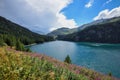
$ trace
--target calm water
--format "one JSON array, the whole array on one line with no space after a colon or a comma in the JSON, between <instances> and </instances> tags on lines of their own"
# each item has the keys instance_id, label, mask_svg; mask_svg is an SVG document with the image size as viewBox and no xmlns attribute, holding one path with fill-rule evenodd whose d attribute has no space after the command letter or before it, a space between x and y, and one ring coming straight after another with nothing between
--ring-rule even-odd
<instances>
[{"instance_id":1,"label":"calm water","mask_svg":"<svg viewBox=\"0 0 120 80\"><path fill-rule=\"evenodd\" d=\"M49 42L41 44L31 46L30 49L34 52L42 53L55 58L59 60L64 61L65 57L68 55L70 56L73 64L77 64L77 65L86 67L96 71L101 72L105 74L108 74L110 71L112 74L112 75L120 78L120 45L106 44L84 43L69 42L65 41L52 41L54 42Z\"/></svg>"}]
</instances>

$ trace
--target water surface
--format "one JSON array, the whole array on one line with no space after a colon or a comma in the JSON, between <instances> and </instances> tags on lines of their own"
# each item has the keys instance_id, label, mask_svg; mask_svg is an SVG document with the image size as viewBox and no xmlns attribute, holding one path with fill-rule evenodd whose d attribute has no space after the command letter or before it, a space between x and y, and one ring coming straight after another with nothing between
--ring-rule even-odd
<instances>
[{"instance_id":1,"label":"water surface","mask_svg":"<svg viewBox=\"0 0 120 80\"><path fill-rule=\"evenodd\" d=\"M59 60L64 61L65 57L68 55L69 55L72 61L72 63L80 66L86 67L90 69L95 70L102 73L107 74L111 72L113 76L120 78L120 45L118 44L106 44L90 43L81 43L75 42L59 41L52 41L54 42L49 42L41 44L33 45L29 48L34 52L36 52L48 55L49 56L53 57Z\"/></svg>"}]
</instances>

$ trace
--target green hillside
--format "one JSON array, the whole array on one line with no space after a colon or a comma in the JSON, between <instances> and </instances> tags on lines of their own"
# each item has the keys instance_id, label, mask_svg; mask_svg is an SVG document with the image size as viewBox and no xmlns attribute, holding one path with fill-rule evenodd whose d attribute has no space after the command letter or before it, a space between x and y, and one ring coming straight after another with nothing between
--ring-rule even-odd
<instances>
[{"instance_id":1,"label":"green hillside","mask_svg":"<svg viewBox=\"0 0 120 80\"><path fill-rule=\"evenodd\" d=\"M105 43L120 43L120 34L119 36L120 32L120 17L116 17L114 18L108 19L103 22L92 25L85 28L84 29L74 33L64 36L59 36L58 39L66 40L70 41L85 42L90 42Z\"/></svg>"},{"instance_id":2,"label":"green hillside","mask_svg":"<svg viewBox=\"0 0 120 80\"><path fill-rule=\"evenodd\" d=\"M46 41L50 41L54 39L51 37L46 36L35 33L23 27L8 20L0 16L0 38L1 38L5 37L10 39L14 37L15 39L19 39L23 44L27 45L33 43L41 43Z\"/></svg>"},{"instance_id":3,"label":"green hillside","mask_svg":"<svg viewBox=\"0 0 120 80\"><path fill-rule=\"evenodd\" d=\"M116 79L109 76L103 75L99 73L95 72L91 70L73 65L58 61L52 58L41 54L31 53L17 51L9 47L0 47L0 80L114 80Z\"/></svg>"},{"instance_id":4,"label":"green hillside","mask_svg":"<svg viewBox=\"0 0 120 80\"><path fill-rule=\"evenodd\" d=\"M48 36L52 36L52 37L56 38L60 35L67 35L73 33L77 31L77 29L73 29L65 28L61 28L57 29L47 34Z\"/></svg>"}]
</instances>

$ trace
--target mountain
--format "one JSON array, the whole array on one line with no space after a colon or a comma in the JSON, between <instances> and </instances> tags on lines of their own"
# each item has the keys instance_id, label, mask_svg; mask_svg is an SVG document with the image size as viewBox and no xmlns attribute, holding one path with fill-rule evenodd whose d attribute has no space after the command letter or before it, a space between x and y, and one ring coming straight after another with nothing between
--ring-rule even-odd
<instances>
[{"instance_id":1,"label":"mountain","mask_svg":"<svg viewBox=\"0 0 120 80\"><path fill-rule=\"evenodd\" d=\"M79 27L78 26L78 31L82 30L88 27L95 25L103 24L113 22L120 19L118 18L120 17L112 17L114 18L103 19L97 20L83 25Z\"/></svg>"},{"instance_id":2,"label":"mountain","mask_svg":"<svg viewBox=\"0 0 120 80\"><path fill-rule=\"evenodd\" d=\"M6 19L6 18L0 16L0 38L4 38L2 37L7 36L10 40L11 37L9 36L14 36L16 38L20 39L21 42L26 45L28 44L35 43L39 43L52 40L54 39L51 37L50 37L43 35L38 34L33 32L28 29L17 24L12 22L11 21Z\"/></svg>"},{"instance_id":3,"label":"mountain","mask_svg":"<svg viewBox=\"0 0 120 80\"><path fill-rule=\"evenodd\" d=\"M58 40L59 39L73 41L86 42L90 42L105 43L120 43L120 34L119 36L120 32L120 17L117 17L113 18L104 20L101 22L99 22L96 24L88 26L81 30L77 32L64 36L59 36Z\"/></svg>"},{"instance_id":4,"label":"mountain","mask_svg":"<svg viewBox=\"0 0 120 80\"><path fill-rule=\"evenodd\" d=\"M64 28L60 28L58 29L53 31L47 34L49 36L53 36L55 38L60 35L67 35L72 33L76 31L77 29L72 30L74 29Z\"/></svg>"},{"instance_id":5,"label":"mountain","mask_svg":"<svg viewBox=\"0 0 120 80\"><path fill-rule=\"evenodd\" d=\"M94 25L100 24L105 22L109 19L99 19L101 20L97 20L83 25L79 27L78 26L78 31L85 29L87 27Z\"/></svg>"},{"instance_id":6,"label":"mountain","mask_svg":"<svg viewBox=\"0 0 120 80\"><path fill-rule=\"evenodd\" d=\"M64 28L60 28L53 31L47 34L49 36L51 36L57 38L58 36L62 36L74 33L82 30L87 27L94 25L103 23L107 21L109 19L100 19L102 20L97 20L90 23L85 24L77 28L71 28L73 29L66 28L62 27Z\"/></svg>"}]
</instances>

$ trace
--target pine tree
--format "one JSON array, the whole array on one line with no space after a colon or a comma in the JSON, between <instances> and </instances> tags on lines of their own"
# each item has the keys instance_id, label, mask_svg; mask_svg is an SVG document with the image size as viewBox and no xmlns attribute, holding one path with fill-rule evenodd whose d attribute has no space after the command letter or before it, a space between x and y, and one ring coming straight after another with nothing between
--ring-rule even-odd
<instances>
[{"instance_id":1,"label":"pine tree","mask_svg":"<svg viewBox=\"0 0 120 80\"><path fill-rule=\"evenodd\" d=\"M0 38L0 46L4 46L4 42L2 38Z\"/></svg>"},{"instance_id":2,"label":"pine tree","mask_svg":"<svg viewBox=\"0 0 120 80\"><path fill-rule=\"evenodd\" d=\"M16 45L16 50L24 51L25 49L24 50L24 45L19 41L21 40L17 40Z\"/></svg>"},{"instance_id":3,"label":"pine tree","mask_svg":"<svg viewBox=\"0 0 120 80\"><path fill-rule=\"evenodd\" d=\"M112 76L112 73L110 72L107 74L110 76Z\"/></svg>"},{"instance_id":4,"label":"pine tree","mask_svg":"<svg viewBox=\"0 0 120 80\"><path fill-rule=\"evenodd\" d=\"M68 54L64 61L65 62L71 64L71 60Z\"/></svg>"}]
</instances>

